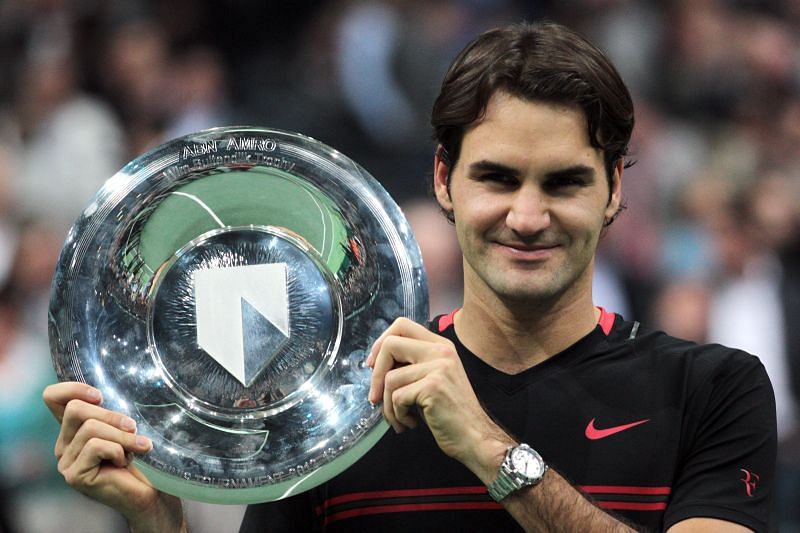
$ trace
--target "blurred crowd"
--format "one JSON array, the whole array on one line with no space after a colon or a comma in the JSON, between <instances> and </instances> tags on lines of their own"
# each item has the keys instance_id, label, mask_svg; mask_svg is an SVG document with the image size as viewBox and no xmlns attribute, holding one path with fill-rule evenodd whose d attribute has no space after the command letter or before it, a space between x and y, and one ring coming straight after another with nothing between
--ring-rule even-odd
<instances>
[{"instance_id":1,"label":"blurred crowd","mask_svg":"<svg viewBox=\"0 0 800 533\"><path fill-rule=\"evenodd\" d=\"M179 0L6 0L0 3L0 532L124 530L119 518L67 489L57 472L52 450L57 428L40 399L43 386L56 380L49 361L46 318L50 280L65 234L102 183L130 160L166 140L212 126L253 124L302 132L339 149L367 168L402 206L418 236L431 283L431 313L446 312L460 304L459 254L451 226L439 215L426 187L434 152L427 117L444 72L455 53L479 31L511 21L548 19L567 24L585 34L611 56L633 93L637 116L631 155L637 163L623 175L627 209L603 237L597 267L595 300L606 308L698 342L719 342L747 350L761 357L775 386L779 425L778 511L783 531L800 531L800 2L796 0L572 0L294 0L290 2ZM240 509L192 505L188 514L195 531L236 531Z\"/></svg>"}]
</instances>

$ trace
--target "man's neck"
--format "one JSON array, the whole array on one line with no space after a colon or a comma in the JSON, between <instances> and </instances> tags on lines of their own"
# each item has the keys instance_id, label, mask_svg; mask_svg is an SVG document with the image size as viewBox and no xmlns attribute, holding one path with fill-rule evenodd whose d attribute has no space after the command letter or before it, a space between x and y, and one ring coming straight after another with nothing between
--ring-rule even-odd
<instances>
[{"instance_id":1,"label":"man's neck","mask_svg":"<svg viewBox=\"0 0 800 533\"><path fill-rule=\"evenodd\" d=\"M455 315L454 322L459 340L471 351L491 366L509 374L516 374L540 363L561 352L588 334L596 327L600 312L592 303L590 296L577 299L545 304L527 304L523 306L495 301L487 301L465 295L464 307Z\"/></svg>"}]
</instances>

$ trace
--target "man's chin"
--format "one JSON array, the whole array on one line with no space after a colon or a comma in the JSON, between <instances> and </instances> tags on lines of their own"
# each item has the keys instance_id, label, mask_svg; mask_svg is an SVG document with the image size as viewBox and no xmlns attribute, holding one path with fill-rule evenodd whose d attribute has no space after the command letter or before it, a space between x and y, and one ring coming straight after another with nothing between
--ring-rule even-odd
<instances>
[{"instance_id":1,"label":"man's chin","mask_svg":"<svg viewBox=\"0 0 800 533\"><path fill-rule=\"evenodd\" d=\"M517 285L507 285L496 291L498 295L502 300L519 304L536 304L545 305L557 299L564 292L553 286L533 286L529 284L519 284Z\"/></svg>"}]
</instances>

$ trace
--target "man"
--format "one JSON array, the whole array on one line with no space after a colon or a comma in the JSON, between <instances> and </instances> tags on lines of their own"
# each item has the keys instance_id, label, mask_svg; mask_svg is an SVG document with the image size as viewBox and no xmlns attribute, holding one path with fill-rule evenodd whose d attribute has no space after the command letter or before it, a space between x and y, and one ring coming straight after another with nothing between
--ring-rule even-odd
<instances>
[{"instance_id":1,"label":"man","mask_svg":"<svg viewBox=\"0 0 800 533\"><path fill-rule=\"evenodd\" d=\"M461 310L433 320L430 329L400 318L375 343L366 361L373 371L369 402L383 402L384 415L394 429L354 466L317 489L280 502L250 507L241 531L398 531L625 530L647 528L681 531L766 531L775 458L775 414L771 386L757 358L718 346L699 346L652 331L593 306L591 290L594 256L599 236L621 209L621 179L633 122L632 100L614 68L598 50L571 31L554 24L518 25L485 33L464 50L449 69L431 119L438 139L433 178L436 200L455 225L464 258L464 302ZM60 470L74 487L123 511L135 529L165 531L181 527L180 502L151 489L128 463L126 452L146 452L151 444L137 440L130 422L99 407L99 394L84 384L59 384L45 390L45 399L63 425L56 447Z\"/></svg>"}]
</instances>

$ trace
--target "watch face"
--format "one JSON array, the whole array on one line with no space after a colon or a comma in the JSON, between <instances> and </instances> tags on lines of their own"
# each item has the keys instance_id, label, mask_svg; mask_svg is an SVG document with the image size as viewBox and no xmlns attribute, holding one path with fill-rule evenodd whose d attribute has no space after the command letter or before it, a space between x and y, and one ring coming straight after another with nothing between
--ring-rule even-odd
<instances>
[{"instance_id":1,"label":"watch face","mask_svg":"<svg viewBox=\"0 0 800 533\"><path fill-rule=\"evenodd\" d=\"M520 448L515 448L511 454L511 461L515 471L519 472L526 477L535 479L541 477L544 472L544 462L531 451Z\"/></svg>"}]
</instances>

